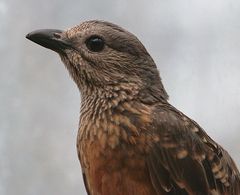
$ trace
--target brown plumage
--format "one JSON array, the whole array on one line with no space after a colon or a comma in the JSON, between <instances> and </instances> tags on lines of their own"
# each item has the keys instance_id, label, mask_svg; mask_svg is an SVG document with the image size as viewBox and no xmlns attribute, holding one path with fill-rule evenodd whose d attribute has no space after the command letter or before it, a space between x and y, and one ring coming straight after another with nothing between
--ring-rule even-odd
<instances>
[{"instance_id":1,"label":"brown plumage","mask_svg":"<svg viewBox=\"0 0 240 195\"><path fill-rule=\"evenodd\" d=\"M83 172L83 176L88 195L203 195L240 195L240 176L235 164L227 152L209 137L200 126L168 103L168 96L162 84L156 65L140 41L132 34L118 26L107 22L99 21L88 21L66 31L52 30L43 30L35 31L27 35L27 38L43 46L58 52L67 69L81 92L81 113L77 143L77 149Z\"/></svg>"}]
</instances>

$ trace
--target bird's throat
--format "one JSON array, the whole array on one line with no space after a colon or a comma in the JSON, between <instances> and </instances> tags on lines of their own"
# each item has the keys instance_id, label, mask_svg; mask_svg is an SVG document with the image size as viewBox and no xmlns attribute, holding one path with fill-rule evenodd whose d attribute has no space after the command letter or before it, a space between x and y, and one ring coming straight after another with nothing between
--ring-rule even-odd
<instances>
[{"instance_id":1,"label":"bird's throat","mask_svg":"<svg viewBox=\"0 0 240 195\"><path fill-rule=\"evenodd\" d=\"M145 128L147 124L151 122L151 112L152 112L150 107L138 101L137 97L139 90L134 86L130 86L128 83L128 87L123 90L124 86L116 86L111 89L105 88L104 93L99 91L94 94L90 96L82 96L81 115L80 119L79 128L78 142L83 139L91 140L95 141L98 140L101 148L109 147L113 149L119 146L120 143L134 143L136 138L141 132Z\"/></svg>"}]
</instances>

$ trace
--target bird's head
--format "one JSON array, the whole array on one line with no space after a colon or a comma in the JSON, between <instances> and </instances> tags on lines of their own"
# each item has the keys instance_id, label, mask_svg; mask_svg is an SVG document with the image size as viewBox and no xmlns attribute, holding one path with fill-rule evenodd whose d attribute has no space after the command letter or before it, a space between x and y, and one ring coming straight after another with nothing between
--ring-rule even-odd
<instances>
[{"instance_id":1,"label":"bird's head","mask_svg":"<svg viewBox=\"0 0 240 195\"><path fill-rule=\"evenodd\" d=\"M59 54L70 74L82 93L98 88L104 89L110 86L125 84L135 85L139 90L149 94L154 92L154 96L164 99L167 99L167 95L161 82L157 68L154 62L140 41L133 34L114 24L108 22L95 20L81 23L81 24L65 31L48 29L34 31L25 36L32 41L42 46L53 50Z\"/></svg>"}]
</instances>

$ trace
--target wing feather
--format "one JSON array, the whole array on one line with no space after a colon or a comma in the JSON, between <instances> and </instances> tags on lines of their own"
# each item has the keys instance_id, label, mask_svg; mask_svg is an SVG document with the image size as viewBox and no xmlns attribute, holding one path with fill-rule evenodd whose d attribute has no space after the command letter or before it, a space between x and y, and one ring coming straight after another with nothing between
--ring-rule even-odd
<instances>
[{"instance_id":1,"label":"wing feather","mask_svg":"<svg viewBox=\"0 0 240 195\"><path fill-rule=\"evenodd\" d=\"M175 194L185 194L214 195L218 194L225 195L240 195L240 175L235 164L227 152L212 140L199 125L168 104L165 108L159 106L154 113L153 132L151 131L153 136L158 136L158 141L153 144L147 158L147 163L152 183L159 195L162 188L165 192L165 193L170 195Z\"/></svg>"},{"instance_id":2,"label":"wing feather","mask_svg":"<svg viewBox=\"0 0 240 195\"><path fill-rule=\"evenodd\" d=\"M84 172L82 174L85 187L87 194L87 195L91 195L88 185L86 176Z\"/></svg>"}]
</instances>

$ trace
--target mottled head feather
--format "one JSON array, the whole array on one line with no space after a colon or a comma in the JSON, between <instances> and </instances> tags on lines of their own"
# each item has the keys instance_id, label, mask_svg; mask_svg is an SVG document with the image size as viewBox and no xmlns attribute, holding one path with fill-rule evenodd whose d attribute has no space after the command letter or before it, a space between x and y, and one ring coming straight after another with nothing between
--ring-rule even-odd
<instances>
[{"instance_id":1,"label":"mottled head feather","mask_svg":"<svg viewBox=\"0 0 240 195\"><path fill-rule=\"evenodd\" d=\"M123 83L131 83L136 85L140 93L140 97L145 97L145 101L154 101L154 99L167 99L167 94L162 84L156 65L143 45L135 35L116 25L108 22L92 20L84 22L79 25L69 29L62 34L62 37L72 45L72 48L67 49L63 54L60 54L62 59L74 80L77 84L81 92L90 91L87 89L104 88L107 86L113 86L120 85ZM97 36L103 39L105 43L103 51L98 52L93 52L88 49L86 45L86 40L93 36Z\"/></svg>"}]
</instances>

